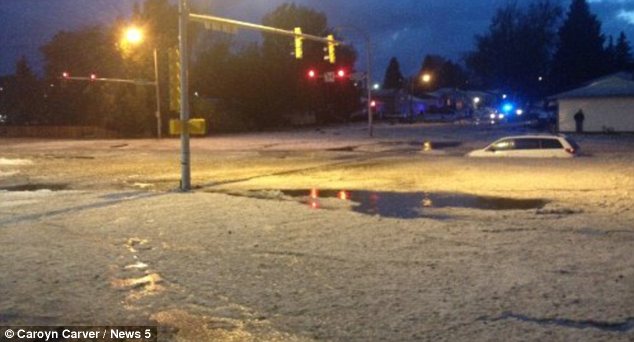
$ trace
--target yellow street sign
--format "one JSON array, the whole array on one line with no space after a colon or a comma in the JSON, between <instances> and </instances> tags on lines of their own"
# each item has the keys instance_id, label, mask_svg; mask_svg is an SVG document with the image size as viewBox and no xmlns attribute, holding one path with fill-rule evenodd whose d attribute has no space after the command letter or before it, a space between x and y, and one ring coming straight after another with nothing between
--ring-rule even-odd
<instances>
[{"instance_id":1,"label":"yellow street sign","mask_svg":"<svg viewBox=\"0 0 634 342\"><path fill-rule=\"evenodd\" d=\"M205 119L199 118L189 119L189 133L192 135L207 135L207 127ZM169 123L169 130L171 135L181 135L181 121L177 119L171 119Z\"/></svg>"}]
</instances>

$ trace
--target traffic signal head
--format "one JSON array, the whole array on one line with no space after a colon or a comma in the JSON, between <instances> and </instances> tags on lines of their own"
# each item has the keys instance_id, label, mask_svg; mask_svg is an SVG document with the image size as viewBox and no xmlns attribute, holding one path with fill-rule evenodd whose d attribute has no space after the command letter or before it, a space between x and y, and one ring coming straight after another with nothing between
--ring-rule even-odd
<instances>
[{"instance_id":1,"label":"traffic signal head","mask_svg":"<svg viewBox=\"0 0 634 342\"><path fill-rule=\"evenodd\" d=\"M169 48L168 51L168 60L169 82L169 109L175 112L180 112L181 108L181 96L180 73L181 69L180 60L180 53L178 48Z\"/></svg>"},{"instance_id":2,"label":"traffic signal head","mask_svg":"<svg viewBox=\"0 0 634 342\"><path fill-rule=\"evenodd\" d=\"M307 73L308 78L313 79L317 77L317 72L313 69L309 69Z\"/></svg>"},{"instance_id":3,"label":"traffic signal head","mask_svg":"<svg viewBox=\"0 0 634 342\"><path fill-rule=\"evenodd\" d=\"M69 73L65 71L65 72L62 73L62 77L64 78L68 78L70 75Z\"/></svg>"},{"instance_id":4,"label":"traffic signal head","mask_svg":"<svg viewBox=\"0 0 634 342\"><path fill-rule=\"evenodd\" d=\"M94 74L90 74L90 80L92 81L96 80L97 77L96 74L92 73Z\"/></svg>"},{"instance_id":5,"label":"traffic signal head","mask_svg":"<svg viewBox=\"0 0 634 342\"><path fill-rule=\"evenodd\" d=\"M327 50L328 53L325 59L326 59L332 64L334 64L336 60L335 52L335 48L334 35L333 36L332 34L327 36L328 43Z\"/></svg>"},{"instance_id":6,"label":"traffic signal head","mask_svg":"<svg viewBox=\"0 0 634 342\"><path fill-rule=\"evenodd\" d=\"M343 69L338 69L336 75L340 78L344 78L346 75L346 71Z\"/></svg>"},{"instance_id":7,"label":"traffic signal head","mask_svg":"<svg viewBox=\"0 0 634 342\"><path fill-rule=\"evenodd\" d=\"M301 36L302 32L300 27L295 27L294 30L295 35L296 33L295 40L295 55L296 59L302 59L303 55L303 51L302 42L303 38Z\"/></svg>"}]
</instances>

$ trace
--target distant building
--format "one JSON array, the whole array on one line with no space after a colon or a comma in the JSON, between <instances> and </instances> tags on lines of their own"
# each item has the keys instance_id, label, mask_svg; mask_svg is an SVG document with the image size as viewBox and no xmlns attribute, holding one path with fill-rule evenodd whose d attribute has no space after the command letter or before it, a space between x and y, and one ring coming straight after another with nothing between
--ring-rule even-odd
<instances>
[{"instance_id":1,"label":"distant building","mask_svg":"<svg viewBox=\"0 0 634 342\"><path fill-rule=\"evenodd\" d=\"M375 102L375 112L378 117L384 119L413 119L425 114L431 107L442 105L442 102L436 96L428 95L411 96L407 91L400 89L387 89L383 90L377 90L372 92L372 97Z\"/></svg>"},{"instance_id":2,"label":"distant building","mask_svg":"<svg viewBox=\"0 0 634 342\"><path fill-rule=\"evenodd\" d=\"M564 132L634 132L634 81L631 73L622 72L594 80L585 86L552 96L558 101L558 119L559 131Z\"/></svg>"},{"instance_id":3,"label":"distant building","mask_svg":"<svg viewBox=\"0 0 634 342\"><path fill-rule=\"evenodd\" d=\"M441 88L429 94L438 98L441 105L438 107L444 108L448 108L455 111L460 111L467 110L472 104L472 100L467 92L458 89L448 88Z\"/></svg>"}]
</instances>

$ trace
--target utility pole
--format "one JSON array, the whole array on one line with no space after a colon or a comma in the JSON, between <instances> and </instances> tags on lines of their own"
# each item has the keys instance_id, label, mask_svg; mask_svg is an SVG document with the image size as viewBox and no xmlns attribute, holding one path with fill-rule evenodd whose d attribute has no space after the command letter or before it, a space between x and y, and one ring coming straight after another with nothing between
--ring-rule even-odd
<instances>
[{"instance_id":1,"label":"utility pole","mask_svg":"<svg viewBox=\"0 0 634 342\"><path fill-rule=\"evenodd\" d=\"M189 191L191 187L190 143L189 126L189 102L188 79L188 57L187 28L189 20L189 8L187 0L179 0L179 31L180 69L180 82L181 92L180 111L181 133L181 174L180 191Z\"/></svg>"},{"instance_id":2,"label":"utility pole","mask_svg":"<svg viewBox=\"0 0 634 342\"><path fill-rule=\"evenodd\" d=\"M372 81L371 73L372 67L371 62L372 58L371 51L371 40L369 34L365 31L357 27L353 26L343 26L335 29L342 30L346 29L350 30L355 31L362 35L364 39L366 47L366 66L367 70L365 78L366 83L367 97L368 126L369 136L373 138L373 119L371 83Z\"/></svg>"},{"instance_id":3,"label":"utility pole","mask_svg":"<svg viewBox=\"0 0 634 342\"><path fill-rule=\"evenodd\" d=\"M160 139L162 138L162 128L161 111L160 88L159 83L158 60L158 55L157 48L153 49L155 80L156 104L156 113L155 113L157 121L157 138Z\"/></svg>"},{"instance_id":4,"label":"utility pole","mask_svg":"<svg viewBox=\"0 0 634 342\"><path fill-rule=\"evenodd\" d=\"M373 138L373 118L372 95L372 82L371 71L372 67L371 62L371 42L370 38L368 34L364 32L366 43L366 66L367 70L366 77L367 102L368 120L368 124L369 136Z\"/></svg>"}]
</instances>

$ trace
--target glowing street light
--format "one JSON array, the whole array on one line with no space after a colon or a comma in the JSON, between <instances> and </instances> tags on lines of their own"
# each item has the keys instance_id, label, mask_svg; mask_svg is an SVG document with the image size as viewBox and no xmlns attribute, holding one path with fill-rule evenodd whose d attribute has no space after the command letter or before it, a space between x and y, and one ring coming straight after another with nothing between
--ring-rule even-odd
<instances>
[{"instance_id":1,"label":"glowing street light","mask_svg":"<svg viewBox=\"0 0 634 342\"><path fill-rule=\"evenodd\" d=\"M478 106L481 101L481 98L479 97L474 97L473 99L474 109L478 109Z\"/></svg>"},{"instance_id":2,"label":"glowing street light","mask_svg":"<svg viewBox=\"0 0 634 342\"><path fill-rule=\"evenodd\" d=\"M162 122L161 117L160 89L159 83L158 62L158 57L157 50L155 47L153 50L154 66L154 72L155 80L154 80L156 95L156 108L157 130L157 138L161 139L162 135L161 122ZM144 32L139 28L135 26L131 26L124 30L123 41L133 45L138 45L142 43L144 39Z\"/></svg>"},{"instance_id":3,"label":"glowing street light","mask_svg":"<svg viewBox=\"0 0 634 342\"><path fill-rule=\"evenodd\" d=\"M136 45L140 44L144 39L144 35L142 30L137 27L133 26L131 26L126 29L124 33L124 40L129 43Z\"/></svg>"},{"instance_id":4,"label":"glowing street light","mask_svg":"<svg viewBox=\"0 0 634 342\"><path fill-rule=\"evenodd\" d=\"M424 83L428 83L430 82L432 78L430 74L426 73L422 75L422 80Z\"/></svg>"}]
</instances>

